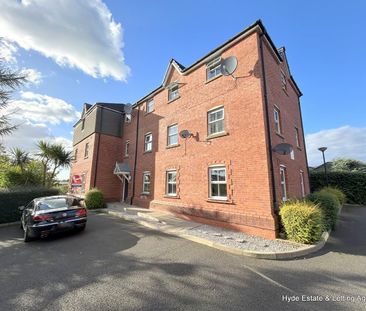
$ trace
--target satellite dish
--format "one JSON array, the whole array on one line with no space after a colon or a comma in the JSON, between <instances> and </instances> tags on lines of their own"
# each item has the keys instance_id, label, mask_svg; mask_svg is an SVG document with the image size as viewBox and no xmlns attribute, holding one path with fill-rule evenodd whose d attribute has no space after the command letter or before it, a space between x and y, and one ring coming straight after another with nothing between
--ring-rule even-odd
<instances>
[{"instance_id":1,"label":"satellite dish","mask_svg":"<svg viewBox=\"0 0 366 311\"><path fill-rule=\"evenodd\" d=\"M124 108L124 112L127 114L131 114L132 110L132 105L128 103L126 104L125 104Z\"/></svg>"},{"instance_id":2,"label":"satellite dish","mask_svg":"<svg viewBox=\"0 0 366 311\"><path fill-rule=\"evenodd\" d=\"M238 62L236 57L235 56L231 56L221 61L221 71L224 76L228 76L233 74L237 67Z\"/></svg>"},{"instance_id":3,"label":"satellite dish","mask_svg":"<svg viewBox=\"0 0 366 311\"><path fill-rule=\"evenodd\" d=\"M183 130L179 133L180 137L185 138L185 139L190 137L191 135L192 137L192 133L187 130Z\"/></svg>"},{"instance_id":4,"label":"satellite dish","mask_svg":"<svg viewBox=\"0 0 366 311\"><path fill-rule=\"evenodd\" d=\"M293 150L293 146L291 144L285 143L281 143L277 145L273 148L273 151L281 155L286 155L290 154Z\"/></svg>"}]
</instances>

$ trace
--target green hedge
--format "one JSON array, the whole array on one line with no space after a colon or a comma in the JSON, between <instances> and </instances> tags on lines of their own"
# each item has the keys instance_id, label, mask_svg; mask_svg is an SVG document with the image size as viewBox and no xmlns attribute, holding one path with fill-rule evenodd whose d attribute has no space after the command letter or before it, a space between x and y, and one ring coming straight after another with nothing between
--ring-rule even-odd
<instances>
[{"instance_id":1,"label":"green hedge","mask_svg":"<svg viewBox=\"0 0 366 311\"><path fill-rule=\"evenodd\" d=\"M329 186L335 187L341 190L346 195L346 199L348 203L355 204L366 204L366 173L354 172L329 172L328 174ZM319 190L326 186L324 172L314 172L310 171L310 186L312 192Z\"/></svg>"},{"instance_id":2,"label":"green hedge","mask_svg":"<svg viewBox=\"0 0 366 311\"><path fill-rule=\"evenodd\" d=\"M325 224L325 229L328 230L335 229L335 227L337 220L340 207L340 204L337 198L334 194L330 193L325 190L323 190L316 192L312 193L307 196L306 199L314 203L319 205L319 206L323 212Z\"/></svg>"},{"instance_id":3,"label":"green hedge","mask_svg":"<svg viewBox=\"0 0 366 311\"><path fill-rule=\"evenodd\" d=\"M309 201L288 201L281 206L280 213L281 219L286 235L288 239L299 243L312 244L320 240L325 225L324 221L324 217L321 209L313 203Z\"/></svg>"},{"instance_id":4,"label":"green hedge","mask_svg":"<svg viewBox=\"0 0 366 311\"><path fill-rule=\"evenodd\" d=\"M0 223L4 223L18 221L20 220L21 213L18 209L19 206L25 205L35 198L40 197L46 196L55 195L59 194L59 190L55 189L34 188L24 189L17 188L15 189L0 189Z\"/></svg>"},{"instance_id":5,"label":"green hedge","mask_svg":"<svg viewBox=\"0 0 366 311\"><path fill-rule=\"evenodd\" d=\"M98 189L97 188L93 188L86 193L85 198L85 204L88 209L95 209L104 208L105 206L104 196L102 192Z\"/></svg>"}]
</instances>

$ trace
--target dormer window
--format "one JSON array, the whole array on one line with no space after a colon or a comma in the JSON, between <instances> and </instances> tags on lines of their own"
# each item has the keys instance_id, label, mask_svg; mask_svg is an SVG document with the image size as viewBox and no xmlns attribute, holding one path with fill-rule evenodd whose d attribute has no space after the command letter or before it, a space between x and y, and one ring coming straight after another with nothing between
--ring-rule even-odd
<instances>
[{"instance_id":1,"label":"dormer window","mask_svg":"<svg viewBox=\"0 0 366 311\"><path fill-rule=\"evenodd\" d=\"M179 98L179 85L176 83L175 83L171 85L168 90L168 100L171 101L177 98Z\"/></svg>"},{"instance_id":2,"label":"dormer window","mask_svg":"<svg viewBox=\"0 0 366 311\"><path fill-rule=\"evenodd\" d=\"M81 130L83 131L85 127L85 118L83 118L81 122Z\"/></svg>"},{"instance_id":3,"label":"dormer window","mask_svg":"<svg viewBox=\"0 0 366 311\"><path fill-rule=\"evenodd\" d=\"M216 58L207 64L206 74L207 76L207 81L208 81L216 77L221 75L221 57L218 57Z\"/></svg>"},{"instance_id":4,"label":"dormer window","mask_svg":"<svg viewBox=\"0 0 366 311\"><path fill-rule=\"evenodd\" d=\"M131 114L125 114L125 122L127 123L131 123Z\"/></svg>"},{"instance_id":5,"label":"dormer window","mask_svg":"<svg viewBox=\"0 0 366 311\"><path fill-rule=\"evenodd\" d=\"M282 89L286 91L287 89L287 78L284 72L281 70L281 81Z\"/></svg>"},{"instance_id":6,"label":"dormer window","mask_svg":"<svg viewBox=\"0 0 366 311\"><path fill-rule=\"evenodd\" d=\"M146 113L151 113L154 109L154 99L153 98L149 99L146 103Z\"/></svg>"}]
</instances>

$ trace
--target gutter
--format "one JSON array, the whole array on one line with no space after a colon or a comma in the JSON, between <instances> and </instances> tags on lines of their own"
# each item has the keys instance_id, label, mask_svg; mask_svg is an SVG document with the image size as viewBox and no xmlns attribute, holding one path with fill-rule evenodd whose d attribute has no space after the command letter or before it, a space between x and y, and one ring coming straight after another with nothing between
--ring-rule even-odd
<instances>
[{"instance_id":1,"label":"gutter","mask_svg":"<svg viewBox=\"0 0 366 311\"><path fill-rule=\"evenodd\" d=\"M261 64L261 68L263 80L263 87L265 107L266 121L267 128L268 146L270 164L271 178L272 190L273 208L275 215L279 216L279 209L277 199L276 189L275 182L274 170L272 150L271 130L269 118L268 103L267 87L264 60L263 46L262 37L266 35L264 31L259 37L260 51ZM279 221L277 218L278 223L279 225Z\"/></svg>"},{"instance_id":2,"label":"gutter","mask_svg":"<svg viewBox=\"0 0 366 311\"><path fill-rule=\"evenodd\" d=\"M133 200L135 195L135 186L136 182L135 181L136 173L137 159L138 143L139 125L139 120L140 110L138 106L137 109L137 119L136 124L137 122L136 129L136 136L135 151L134 164L133 168L132 193L130 201L131 206L133 204Z\"/></svg>"}]
</instances>

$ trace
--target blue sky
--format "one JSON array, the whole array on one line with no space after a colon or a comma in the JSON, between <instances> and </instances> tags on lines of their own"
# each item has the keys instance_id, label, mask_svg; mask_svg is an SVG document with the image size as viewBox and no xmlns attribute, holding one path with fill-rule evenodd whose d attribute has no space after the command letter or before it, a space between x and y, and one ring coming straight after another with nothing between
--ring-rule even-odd
<instances>
[{"instance_id":1,"label":"blue sky","mask_svg":"<svg viewBox=\"0 0 366 311\"><path fill-rule=\"evenodd\" d=\"M366 68L366 45L363 31L366 27L366 1L224 1L144 1L90 0L68 1L27 0L20 1L0 0L0 36L5 39L0 50L11 65L19 69L30 71L34 79L20 93L16 94L14 106L21 117L22 127L10 137L4 139L4 144L10 147L16 145L32 151L36 139L44 138L56 140L70 146L72 127L84 102L135 102L160 84L170 58L174 58L184 65L189 65L257 20L261 18L277 47L285 46L292 73L304 95L301 100L304 124L310 165L319 165L322 159L317 147L324 145L328 146L327 155L329 159L343 156L356 158L366 161L366 108L362 103L366 80L365 76Z\"/></svg>"}]
</instances>

